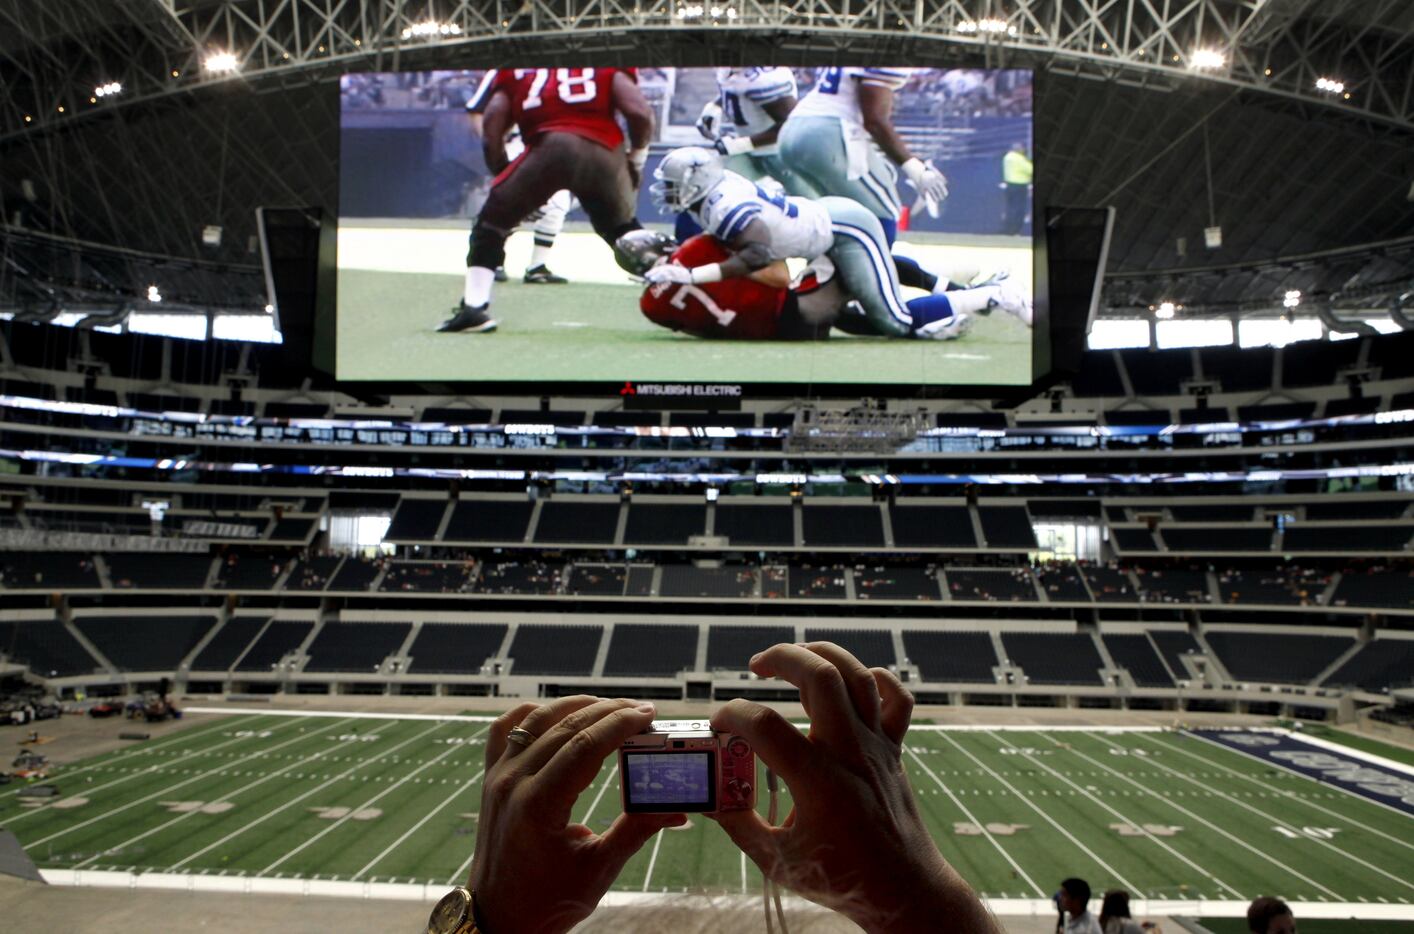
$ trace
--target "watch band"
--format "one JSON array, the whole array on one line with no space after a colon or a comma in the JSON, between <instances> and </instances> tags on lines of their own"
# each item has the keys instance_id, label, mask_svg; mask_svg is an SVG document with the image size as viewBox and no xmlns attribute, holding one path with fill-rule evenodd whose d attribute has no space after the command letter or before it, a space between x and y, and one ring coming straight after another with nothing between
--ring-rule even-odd
<instances>
[{"instance_id":1,"label":"watch band","mask_svg":"<svg viewBox=\"0 0 1414 934\"><path fill-rule=\"evenodd\" d=\"M474 893L464 887L457 886L440 899L432 911L427 924L427 934L485 934L485 929L479 925Z\"/></svg>"}]
</instances>

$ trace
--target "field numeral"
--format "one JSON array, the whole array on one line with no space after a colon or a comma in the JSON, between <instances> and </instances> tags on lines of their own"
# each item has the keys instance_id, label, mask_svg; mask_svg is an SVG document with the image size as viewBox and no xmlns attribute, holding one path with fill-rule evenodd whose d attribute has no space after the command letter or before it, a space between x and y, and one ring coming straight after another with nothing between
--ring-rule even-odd
<instances>
[{"instance_id":1,"label":"field numeral","mask_svg":"<svg viewBox=\"0 0 1414 934\"><path fill-rule=\"evenodd\" d=\"M1303 826L1299 831L1280 826L1275 826L1271 828L1288 839L1311 839L1328 840L1333 839L1339 828Z\"/></svg>"}]
</instances>

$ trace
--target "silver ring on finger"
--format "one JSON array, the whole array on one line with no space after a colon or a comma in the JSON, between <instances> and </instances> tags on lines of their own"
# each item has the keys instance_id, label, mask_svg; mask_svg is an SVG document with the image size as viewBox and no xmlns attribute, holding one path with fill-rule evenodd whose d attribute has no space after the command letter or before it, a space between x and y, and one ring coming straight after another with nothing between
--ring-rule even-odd
<instances>
[{"instance_id":1,"label":"silver ring on finger","mask_svg":"<svg viewBox=\"0 0 1414 934\"><path fill-rule=\"evenodd\" d=\"M529 747L538 737L533 733L519 726L515 726L509 731L506 738L507 742L523 748Z\"/></svg>"}]
</instances>

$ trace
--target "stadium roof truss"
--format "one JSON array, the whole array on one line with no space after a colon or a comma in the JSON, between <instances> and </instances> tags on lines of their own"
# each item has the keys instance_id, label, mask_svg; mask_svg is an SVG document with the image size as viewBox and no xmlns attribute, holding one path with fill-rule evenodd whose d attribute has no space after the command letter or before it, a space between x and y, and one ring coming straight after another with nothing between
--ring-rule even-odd
<instances>
[{"instance_id":1,"label":"stadium roof truss","mask_svg":"<svg viewBox=\"0 0 1414 934\"><path fill-rule=\"evenodd\" d=\"M992 63L1043 64L1051 70L1138 83L1203 80L1327 109L1405 131L1414 130L1414 6L1402 0L1341 4L1310 0L794 0L574 0L204 0L66 0L61 4L5 0L0 6L0 71L5 85L0 140L84 118L96 108L123 107L224 82L278 79L314 71L422 66L458 47L510 42L521 49L624 53L636 59L675 57L683 45L706 44L717 60L743 48L738 34L728 43L709 38L727 31L751 34L781 49L846 50L892 47L921 51L933 42L974 51ZM204 62L215 51L235 55L237 69L209 72ZM91 105L92 89L115 80L124 93ZM1199 72L1198 49L1221 56ZM1316 87L1322 78L1344 84L1338 93ZM681 33L671 44L652 33Z\"/></svg>"}]
</instances>

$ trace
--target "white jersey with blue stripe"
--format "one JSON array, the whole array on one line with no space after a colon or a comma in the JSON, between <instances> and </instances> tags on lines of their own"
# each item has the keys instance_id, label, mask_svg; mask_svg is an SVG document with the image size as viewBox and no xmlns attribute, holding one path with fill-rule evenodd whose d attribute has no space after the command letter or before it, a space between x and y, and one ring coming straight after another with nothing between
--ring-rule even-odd
<instances>
[{"instance_id":1,"label":"white jersey with blue stripe","mask_svg":"<svg viewBox=\"0 0 1414 934\"><path fill-rule=\"evenodd\" d=\"M489 100L492 86L497 73L497 69L489 69L482 78L473 94L467 101L465 107L468 114L479 115L483 113ZM512 161L524 153L525 147L518 126L512 126L505 136L506 156Z\"/></svg>"},{"instance_id":2,"label":"white jersey with blue stripe","mask_svg":"<svg viewBox=\"0 0 1414 934\"><path fill-rule=\"evenodd\" d=\"M766 111L765 104L796 96L797 88L793 72L786 67L754 68L739 69L719 68L716 73L724 119L734 125L737 136L752 136L770 129L776 122ZM754 154L774 154L778 149L773 143L753 149Z\"/></svg>"},{"instance_id":3,"label":"white jersey with blue stripe","mask_svg":"<svg viewBox=\"0 0 1414 934\"><path fill-rule=\"evenodd\" d=\"M799 258L811 260L825 253L833 244L830 214L813 200L768 192L742 175L724 170L722 180L710 190L695 213L695 218L703 229L728 244L754 220L760 221L769 233L769 246L774 259Z\"/></svg>"},{"instance_id":4,"label":"white jersey with blue stripe","mask_svg":"<svg viewBox=\"0 0 1414 934\"><path fill-rule=\"evenodd\" d=\"M817 69L815 86L799 102L790 117L820 116L837 118L848 128L863 128L862 110L859 101L859 90L862 85L885 87L895 90L902 88L911 76L913 69L897 68L828 67Z\"/></svg>"}]
</instances>

